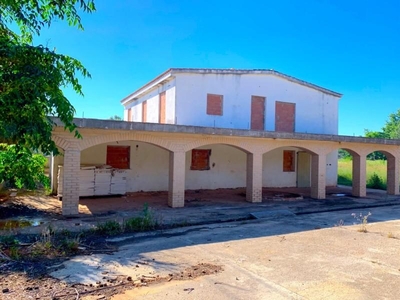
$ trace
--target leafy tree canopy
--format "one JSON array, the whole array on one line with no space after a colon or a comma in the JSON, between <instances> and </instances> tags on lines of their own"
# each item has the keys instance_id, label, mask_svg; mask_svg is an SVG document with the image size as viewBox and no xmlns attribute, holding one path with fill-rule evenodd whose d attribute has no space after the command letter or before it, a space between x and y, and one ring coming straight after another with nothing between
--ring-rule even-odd
<instances>
[{"instance_id":1,"label":"leafy tree canopy","mask_svg":"<svg viewBox=\"0 0 400 300\"><path fill-rule=\"evenodd\" d=\"M365 137L374 138L398 139L400 139L400 108L398 111L389 115L388 119L385 124L382 128L382 131L370 131L366 129L365 132Z\"/></svg>"},{"instance_id":2,"label":"leafy tree canopy","mask_svg":"<svg viewBox=\"0 0 400 300\"><path fill-rule=\"evenodd\" d=\"M54 124L49 116L56 116L65 124L65 128L79 136L76 126L73 122L75 110L63 93L62 88L71 86L77 94L82 95L82 88L75 74L79 73L84 77L90 77L89 73L79 61L69 56L60 54L42 45L32 45L33 37L39 34L44 27L49 27L55 19L66 20L69 25L83 29L79 12L94 12L95 8L93 0L0 0L0 140L9 144L16 144L20 147L41 151L47 154L51 152L58 153L57 148L51 138L51 134ZM20 33L16 33L10 29L14 23L18 26Z\"/></svg>"}]
</instances>

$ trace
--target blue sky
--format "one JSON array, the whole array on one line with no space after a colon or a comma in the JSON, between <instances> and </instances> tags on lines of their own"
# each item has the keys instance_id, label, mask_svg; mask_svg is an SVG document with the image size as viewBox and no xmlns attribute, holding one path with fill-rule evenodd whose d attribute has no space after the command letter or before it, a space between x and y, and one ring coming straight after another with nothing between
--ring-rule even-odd
<instances>
[{"instance_id":1,"label":"blue sky","mask_svg":"<svg viewBox=\"0 0 400 300\"><path fill-rule=\"evenodd\" d=\"M80 97L67 90L66 94L76 109L78 117L95 118L108 118L114 115L123 116L123 108L118 101L170 67L256 69L273 69L343 94L339 104L339 135L363 135L365 129L380 130L390 113L397 111L400 107L400 19L398 15L400 5L399 1L317 0L242 1L152 0L120 0L114 1L96 0L97 12L81 16L85 31L69 27L61 21L55 23L34 42L57 48L58 53L68 54L80 60L90 71L92 78L82 80L85 97Z\"/></svg>"}]
</instances>

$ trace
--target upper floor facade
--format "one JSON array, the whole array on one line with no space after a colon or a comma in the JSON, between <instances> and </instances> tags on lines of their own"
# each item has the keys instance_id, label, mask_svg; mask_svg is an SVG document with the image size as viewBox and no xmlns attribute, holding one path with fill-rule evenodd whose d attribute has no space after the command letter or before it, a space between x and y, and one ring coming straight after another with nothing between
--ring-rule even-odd
<instances>
[{"instance_id":1,"label":"upper floor facade","mask_svg":"<svg viewBox=\"0 0 400 300\"><path fill-rule=\"evenodd\" d=\"M121 102L124 107L124 121L200 126L222 128L259 130L285 132L295 132L325 134L338 134L338 104L341 94L272 70L201 69L185 69L171 68L125 98Z\"/></svg>"}]
</instances>

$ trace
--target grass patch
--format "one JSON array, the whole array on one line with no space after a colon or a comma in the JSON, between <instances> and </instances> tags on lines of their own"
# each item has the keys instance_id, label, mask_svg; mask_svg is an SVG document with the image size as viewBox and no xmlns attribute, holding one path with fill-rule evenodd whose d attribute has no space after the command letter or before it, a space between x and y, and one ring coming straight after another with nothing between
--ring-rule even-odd
<instances>
[{"instance_id":1,"label":"grass patch","mask_svg":"<svg viewBox=\"0 0 400 300\"><path fill-rule=\"evenodd\" d=\"M125 220L124 225L124 231L127 232L139 232L148 231L156 229L160 227L160 225L151 208L150 209L147 203L145 203L141 215L137 217L132 218Z\"/></svg>"},{"instance_id":2,"label":"grass patch","mask_svg":"<svg viewBox=\"0 0 400 300\"><path fill-rule=\"evenodd\" d=\"M368 188L382 189L386 189L387 181L387 161L383 160L367 160L366 169L367 169L366 174L367 184L366 182ZM352 161L347 159L338 159L338 184L341 185L352 186Z\"/></svg>"},{"instance_id":3,"label":"grass patch","mask_svg":"<svg viewBox=\"0 0 400 300\"><path fill-rule=\"evenodd\" d=\"M80 239L80 234L76 234L71 232L55 232L52 227L48 226L34 242L28 243L21 243L14 235L2 236L0 238L0 262L9 260L20 261L39 261L44 258L51 259L64 257L75 254L79 251Z\"/></svg>"}]
</instances>

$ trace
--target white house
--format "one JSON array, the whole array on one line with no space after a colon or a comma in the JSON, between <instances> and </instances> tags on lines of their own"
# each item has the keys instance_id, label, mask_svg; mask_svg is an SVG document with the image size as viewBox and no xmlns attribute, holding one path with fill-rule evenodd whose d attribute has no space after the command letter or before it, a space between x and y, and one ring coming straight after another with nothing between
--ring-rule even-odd
<instances>
[{"instance_id":1,"label":"white house","mask_svg":"<svg viewBox=\"0 0 400 300\"><path fill-rule=\"evenodd\" d=\"M251 130L324 134L338 135L338 104L341 94L272 70L201 69L191 69L171 68L125 98L121 102L125 110L124 121L157 123ZM223 145L211 145L195 149L186 154L186 189L208 189L244 187L246 180L246 154L239 149ZM263 155L263 187L273 187L310 186L310 155L300 148L291 147L274 150ZM167 183L164 179L168 174L168 168L162 169L160 162L162 156L159 149L145 149L141 155L135 150L149 147L132 142L127 144L131 149L131 155L135 156L130 165L131 172L136 174L128 183L128 191L145 190L167 190ZM332 186L337 184L337 154L335 150L327 156L326 185ZM93 158L93 153L88 152L87 156ZM154 163L153 167L149 168L149 162ZM143 170L144 163L147 167Z\"/></svg>"},{"instance_id":2,"label":"white house","mask_svg":"<svg viewBox=\"0 0 400 300\"><path fill-rule=\"evenodd\" d=\"M173 68L165 72L125 98L121 102L125 109L124 119L128 121L200 126L223 128L297 132L324 134L338 134L338 104L341 94L300 80L273 70L200 69L181 69Z\"/></svg>"}]
</instances>

